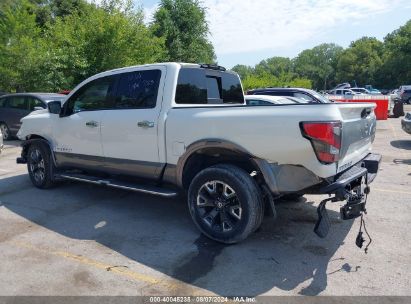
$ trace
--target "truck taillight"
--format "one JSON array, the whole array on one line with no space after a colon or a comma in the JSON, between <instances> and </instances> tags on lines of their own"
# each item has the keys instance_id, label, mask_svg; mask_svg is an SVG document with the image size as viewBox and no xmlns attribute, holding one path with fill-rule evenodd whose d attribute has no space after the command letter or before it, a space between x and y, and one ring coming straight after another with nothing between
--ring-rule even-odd
<instances>
[{"instance_id":1,"label":"truck taillight","mask_svg":"<svg viewBox=\"0 0 411 304\"><path fill-rule=\"evenodd\" d=\"M311 142L314 150L319 161L328 164L336 162L339 160L341 144L341 140L342 126L341 122L337 121L338 122L301 122L301 129L304 137L308 138Z\"/></svg>"}]
</instances>

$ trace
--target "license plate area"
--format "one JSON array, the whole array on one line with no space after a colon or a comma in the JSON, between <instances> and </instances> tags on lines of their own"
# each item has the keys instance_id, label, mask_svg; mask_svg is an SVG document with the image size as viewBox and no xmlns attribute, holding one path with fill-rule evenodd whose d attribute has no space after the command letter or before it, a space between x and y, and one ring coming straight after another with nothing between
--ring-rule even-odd
<instances>
[{"instance_id":1,"label":"license plate area","mask_svg":"<svg viewBox=\"0 0 411 304\"><path fill-rule=\"evenodd\" d=\"M350 185L346 195L347 199L347 203L343 206L340 209L341 218L344 220L354 219L360 216L367 211L365 207L369 190L367 183L367 174L366 176L361 177L360 181L356 183Z\"/></svg>"},{"instance_id":2,"label":"license plate area","mask_svg":"<svg viewBox=\"0 0 411 304\"><path fill-rule=\"evenodd\" d=\"M355 200L347 203L347 204L340 208L340 212L342 220L347 220L354 219L362 215L362 213L366 211L365 206L366 202L359 199L360 200Z\"/></svg>"}]
</instances>

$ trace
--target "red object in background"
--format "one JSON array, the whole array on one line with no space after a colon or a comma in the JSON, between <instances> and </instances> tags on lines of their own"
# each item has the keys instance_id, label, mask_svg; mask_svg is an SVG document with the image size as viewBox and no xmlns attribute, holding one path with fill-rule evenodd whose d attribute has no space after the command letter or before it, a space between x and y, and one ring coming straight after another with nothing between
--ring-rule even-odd
<instances>
[{"instance_id":1,"label":"red object in background","mask_svg":"<svg viewBox=\"0 0 411 304\"><path fill-rule=\"evenodd\" d=\"M358 98L352 99L336 99L330 98L337 102L360 102L371 103L375 103L377 107L374 110L375 115L377 120L386 120L388 119L388 115L389 99L356 99Z\"/></svg>"},{"instance_id":2,"label":"red object in background","mask_svg":"<svg viewBox=\"0 0 411 304\"><path fill-rule=\"evenodd\" d=\"M72 91L70 90L61 90L63 91L58 92L58 94L62 94L67 95Z\"/></svg>"},{"instance_id":3,"label":"red object in background","mask_svg":"<svg viewBox=\"0 0 411 304\"><path fill-rule=\"evenodd\" d=\"M375 102L377 106L374 110L377 120L387 120L388 118L388 112L389 100L374 100L371 102Z\"/></svg>"}]
</instances>

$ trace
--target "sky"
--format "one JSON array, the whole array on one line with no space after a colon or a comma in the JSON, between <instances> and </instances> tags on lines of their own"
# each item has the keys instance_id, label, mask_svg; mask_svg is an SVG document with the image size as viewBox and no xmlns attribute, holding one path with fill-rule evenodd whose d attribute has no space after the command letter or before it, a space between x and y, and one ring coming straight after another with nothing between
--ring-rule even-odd
<instances>
[{"instance_id":1,"label":"sky","mask_svg":"<svg viewBox=\"0 0 411 304\"><path fill-rule=\"evenodd\" d=\"M210 39L215 48L218 64L230 68L237 64L254 65L265 59L275 56L295 57L302 51L322 43L334 43L346 47L353 41L364 36L376 37L381 40L389 33L403 25L411 18L411 0L262 0L202 0L202 5L207 8L207 18L210 29ZM146 22L150 21L159 1L153 0L134 0L136 5L142 6L146 15Z\"/></svg>"}]
</instances>

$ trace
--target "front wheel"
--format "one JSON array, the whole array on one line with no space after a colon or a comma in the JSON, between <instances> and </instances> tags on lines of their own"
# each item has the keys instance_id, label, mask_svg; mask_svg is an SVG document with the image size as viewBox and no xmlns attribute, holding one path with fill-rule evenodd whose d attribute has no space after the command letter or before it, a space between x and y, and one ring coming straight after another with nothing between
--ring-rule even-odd
<instances>
[{"instance_id":1,"label":"front wheel","mask_svg":"<svg viewBox=\"0 0 411 304\"><path fill-rule=\"evenodd\" d=\"M255 180L245 171L233 165L216 165L201 171L193 180L189 188L188 197L189 208L193 221L203 234L216 241L228 244L240 242L248 237L250 233L256 230L261 223L263 216L263 204L261 192Z\"/></svg>"},{"instance_id":2,"label":"front wheel","mask_svg":"<svg viewBox=\"0 0 411 304\"><path fill-rule=\"evenodd\" d=\"M27 157L27 165L30 178L33 184L37 187L43 189L49 188L53 186L54 182L53 173L53 169L54 169L49 148L45 144L41 143L34 143L29 146Z\"/></svg>"}]
</instances>

